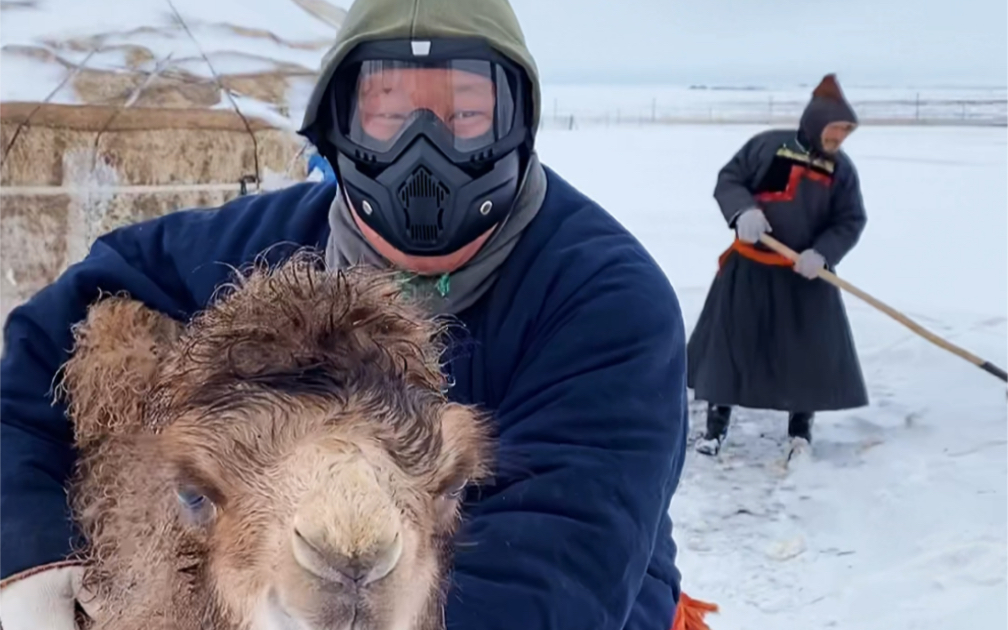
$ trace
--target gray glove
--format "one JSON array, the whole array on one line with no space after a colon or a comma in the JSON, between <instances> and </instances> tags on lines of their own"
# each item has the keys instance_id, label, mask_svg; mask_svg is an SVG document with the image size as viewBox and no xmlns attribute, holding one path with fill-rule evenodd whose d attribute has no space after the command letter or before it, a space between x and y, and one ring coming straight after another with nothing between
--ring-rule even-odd
<instances>
[{"instance_id":1,"label":"gray glove","mask_svg":"<svg viewBox=\"0 0 1008 630\"><path fill-rule=\"evenodd\" d=\"M764 233L772 231L763 211L755 207L742 212L736 221L735 225L738 237L742 241L750 243L754 243L758 241L760 236Z\"/></svg>"},{"instance_id":2,"label":"gray glove","mask_svg":"<svg viewBox=\"0 0 1008 630\"><path fill-rule=\"evenodd\" d=\"M813 249L806 249L800 255L794 266L794 270L799 274L809 279L814 279L818 276L818 272L825 267L825 262L824 257Z\"/></svg>"}]
</instances>

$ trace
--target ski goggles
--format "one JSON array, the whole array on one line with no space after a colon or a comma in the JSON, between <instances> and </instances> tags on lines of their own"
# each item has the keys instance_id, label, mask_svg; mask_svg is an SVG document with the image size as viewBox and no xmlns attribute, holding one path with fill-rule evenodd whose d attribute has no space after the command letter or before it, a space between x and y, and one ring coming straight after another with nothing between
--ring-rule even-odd
<instances>
[{"instance_id":1,"label":"ski goggles","mask_svg":"<svg viewBox=\"0 0 1008 630\"><path fill-rule=\"evenodd\" d=\"M377 166L386 166L423 134L455 163L478 162L508 152L525 140L529 105L527 80L516 65L480 40L391 40L365 43L354 49L342 62L334 75L330 90L333 126L329 139L344 153Z\"/></svg>"}]
</instances>

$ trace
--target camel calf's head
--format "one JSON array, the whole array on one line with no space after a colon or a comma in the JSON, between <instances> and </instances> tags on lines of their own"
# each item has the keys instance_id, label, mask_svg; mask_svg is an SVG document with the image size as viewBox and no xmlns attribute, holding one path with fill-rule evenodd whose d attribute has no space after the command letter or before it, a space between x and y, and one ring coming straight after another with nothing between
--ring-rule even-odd
<instances>
[{"instance_id":1,"label":"camel calf's head","mask_svg":"<svg viewBox=\"0 0 1008 630\"><path fill-rule=\"evenodd\" d=\"M74 511L87 539L88 588L97 595L99 627L205 627L325 630L429 629L443 627L443 591L463 488L486 475L491 436L484 418L469 407L447 402L440 366L439 328L405 298L390 274L361 268L340 272L323 271L303 255L275 269L256 269L185 327L122 297L98 301L76 333L77 343L63 381L82 459L72 494Z\"/></svg>"}]
</instances>

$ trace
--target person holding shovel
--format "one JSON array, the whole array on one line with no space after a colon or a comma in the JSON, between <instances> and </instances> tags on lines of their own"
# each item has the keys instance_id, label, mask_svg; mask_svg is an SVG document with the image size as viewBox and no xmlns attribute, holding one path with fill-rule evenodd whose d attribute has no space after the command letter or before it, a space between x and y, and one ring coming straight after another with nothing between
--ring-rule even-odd
<instances>
[{"instance_id":1,"label":"person holding shovel","mask_svg":"<svg viewBox=\"0 0 1008 630\"><path fill-rule=\"evenodd\" d=\"M752 137L720 171L713 194L729 226L737 232L736 240L723 254L698 321L688 343L687 385L694 390L695 398L708 403L705 435L694 447L702 454L717 455L726 437L733 406L789 412L790 453L809 448L814 412L867 406L867 392L841 295L836 286L815 279L822 268L833 270L858 241L867 221L856 168L840 147L859 122L832 73L816 87L796 130L769 130ZM758 241L765 232L801 254L796 262L774 252Z\"/></svg>"}]
</instances>

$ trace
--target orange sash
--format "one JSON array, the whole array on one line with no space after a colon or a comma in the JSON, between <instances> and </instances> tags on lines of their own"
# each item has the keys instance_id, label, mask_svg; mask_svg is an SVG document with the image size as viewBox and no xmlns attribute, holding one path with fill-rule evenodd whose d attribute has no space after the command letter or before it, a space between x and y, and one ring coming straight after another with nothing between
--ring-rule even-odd
<instances>
[{"instance_id":1,"label":"orange sash","mask_svg":"<svg viewBox=\"0 0 1008 630\"><path fill-rule=\"evenodd\" d=\"M757 248L754 244L747 243L736 238L730 247L719 256L719 270L724 264L730 255L735 252L749 259L762 264L777 266L792 267L794 262L782 255L775 252Z\"/></svg>"},{"instance_id":2,"label":"orange sash","mask_svg":"<svg viewBox=\"0 0 1008 630\"><path fill-rule=\"evenodd\" d=\"M719 612L719 607L714 604L699 600L693 599L681 591L679 606L677 607L671 630L710 630L710 627L703 621L706 614Z\"/></svg>"}]
</instances>

